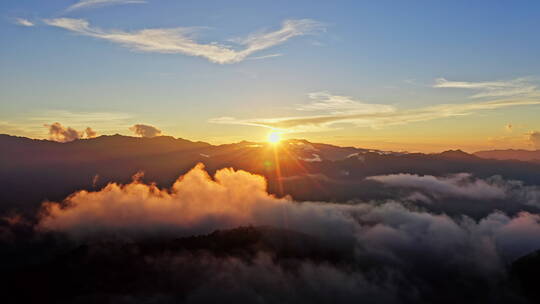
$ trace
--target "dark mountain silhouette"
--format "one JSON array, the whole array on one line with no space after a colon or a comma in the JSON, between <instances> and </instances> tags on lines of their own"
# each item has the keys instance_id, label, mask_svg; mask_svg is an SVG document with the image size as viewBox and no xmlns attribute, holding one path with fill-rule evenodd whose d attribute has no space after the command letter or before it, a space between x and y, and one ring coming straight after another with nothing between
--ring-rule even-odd
<instances>
[{"instance_id":1,"label":"dark mountain silhouette","mask_svg":"<svg viewBox=\"0 0 540 304\"><path fill-rule=\"evenodd\" d=\"M478 151L473 154L479 157L488 159L507 160L515 160L528 161L538 163L540 163L540 150L519 150L509 149L507 150L496 150Z\"/></svg>"},{"instance_id":2,"label":"dark mountain silhouette","mask_svg":"<svg viewBox=\"0 0 540 304\"><path fill-rule=\"evenodd\" d=\"M373 303L386 303L385 294L393 299L390 303L450 303L469 301L476 303L531 303L521 296L522 292L532 300L537 296L534 278L538 268L537 258L526 258L515 263L511 271L513 281L508 282L503 278L476 277L456 268L442 265L418 264L416 268L405 265L392 265L391 260L374 258L359 254L354 246L337 248L309 235L284 229L268 227L240 227L228 230L219 230L209 234L178 238L145 239L137 240L107 239L88 240L82 243L69 241L60 235L41 235L32 239L20 237L13 243L0 242L4 258L12 262L0 264L2 286L10 292L3 296L3 303L133 303L181 303L197 297L199 290L214 291L205 294L203 303L214 303L221 300L245 302L244 290L255 291L255 298L268 292L276 298L269 303L279 303L284 299L293 300L296 293L309 297L312 303L328 303L334 291L350 288L342 276L360 277L365 281L381 285L380 289L372 287L371 294L376 299ZM354 302L355 297L340 293L339 302ZM328 277L316 277L321 273L309 271L316 268ZM279 284L295 284L286 289L281 288ZM313 282L322 281L327 284L312 286ZM394 272L388 274L387 267L395 267ZM535 273L526 267L534 266ZM219 294L229 289L231 293ZM396 284L384 285L385 281Z\"/></svg>"},{"instance_id":3,"label":"dark mountain silhouette","mask_svg":"<svg viewBox=\"0 0 540 304\"><path fill-rule=\"evenodd\" d=\"M18 260L0 266L3 274L0 282L15 297L4 299L9 303L56 303L63 302L72 303L82 299L92 302L108 299L115 295L129 294L133 296L142 297L148 294L162 293L172 295L177 299L182 299L206 282L212 274L208 272L212 266L205 265L205 259L223 261L233 258L249 263L262 253L273 257L274 262L292 270L299 265L300 260L318 263L336 263L343 260L343 255L336 250L322 246L318 240L302 233L271 227L241 227L229 230L217 231L209 234L173 239L168 238L133 241L112 240L97 240L79 244L60 239L62 236L51 236L47 239L31 243L32 249L19 243L14 253L18 255ZM33 287L31 293L25 292L29 286ZM179 263L189 261L188 265Z\"/></svg>"},{"instance_id":4,"label":"dark mountain silhouette","mask_svg":"<svg viewBox=\"0 0 540 304\"><path fill-rule=\"evenodd\" d=\"M477 156L470 154L467 153L461 150L448 150L437 154L438 157L447 159L460 160L465 160L463 161L472 160L476 160Z\"/></svg>"},{"instance_id":5,"label":"dark mountain silhouette","mask_svg":"<svg viewBox=\"0 0 540 304\"><path fill-rule=\"evenodd\" d=\"M242 142L218 146L165 136L150 138L140 138L117 135L78 140L62 143L4 135L0 135L0 183L2 188L0 192L0 212L4 214L12 212L17 213L34 214L44 200L59 201L75 191L83 189L96 190L111 182L128 183L136 172L144 172L144 180L154 182L163 187L168 187L181 175L185 173L197 163L202 161L210 173L227 166L266 176L269 184L269 191L276 194L290 194L295 200L329 201L342 201L392 198L395 194L374 181L364 179L369 176L403 173L440 176L464 172L483 178L499 175L506 179L522 181L526 184L536 184L540 176L540 165L517 161L506 161L485 159L460 151L448 151L438 154L400 153L314 143L303 140L287 140L276 146L265 143ZM282 175L277 176L276 165L279 161ZM283 184L283 193L279 193L279 183Z\"/></svg>"}]
</instances>

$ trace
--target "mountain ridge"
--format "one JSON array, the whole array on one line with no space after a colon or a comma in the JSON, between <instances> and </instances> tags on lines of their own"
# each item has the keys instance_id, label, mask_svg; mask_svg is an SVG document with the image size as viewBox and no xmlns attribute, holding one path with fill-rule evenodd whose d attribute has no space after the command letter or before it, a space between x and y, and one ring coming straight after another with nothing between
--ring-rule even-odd
<instances>
[{"instance_id":1,"label":"mountain ridge","mask_svg":"<svg viewBox=\"0 0 540 304\"><path fill-rule=\"evenodd\" d=\"M188 172L198 163L203 163L210 176L224 167L243 170L266 177L269 193L280 196L287 194L300 201L330 201L345 202L356 199L383 199L391 197L391 192L381 184L365 178L372 176L398 174L442 176L463 173L467 173L477 178L488 178L497 175L509 180L519 180L526 184L535 184L540 176L540 164L519 161L486 159L458 150L454 150L433 154L392 152L350 147L342 147L321 143L314 143L304 140L286 140L279 144L245 142L217 145L164 136L152 138L142 138L118 135L110 135L64 143L13 136L0 135L0 215L12 211L34 213L44 200L60 201L70 194L81 189L97 190L109 183L130 183L134 174L144 171L144 181L155 183L160 187L170 187L178 177Z\"/></svg>"},{"instance_id":2,"label":"mountain ridge","mask_svg":"<svg viewBox=\"0 0 540 304\"><path fill-rule=\"evenodd\" d=\"M511 149L498 149L494 150L488 150L478 151L473 154L475 155L484 158L502 160L516 160L533 162L540 163L540 150Z\"/></svg>"}]
</instances>

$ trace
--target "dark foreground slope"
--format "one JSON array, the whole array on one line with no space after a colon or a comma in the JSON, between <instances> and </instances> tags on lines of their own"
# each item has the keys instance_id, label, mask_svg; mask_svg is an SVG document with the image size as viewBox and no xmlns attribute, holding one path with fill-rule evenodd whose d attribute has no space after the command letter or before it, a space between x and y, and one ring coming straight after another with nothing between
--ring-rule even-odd
<instances>
[{"instance_id":1,"label":"dark foreground slope","mask_svg":"<svg viewBox=\"0 0 540 304\"><path fill-rule=\"evenodd\" d=\"M521 295L522 286L504 276L491 277L470 273L443 263L411 267L373 258L369 256L355 256L354 248L331 248L320 240L301 233L268 227L241 227L233 230L218 231L205 235L173 239L158 239L131 241L116 239L101 239L84 242L72 242L59 235L43 235L25 239L19 236L16 246L0 242L4 254L3 259L10 258L15 262L1 265L2 275L0 282L7 292L3 296L3 303L256 303L347 303L361 301L365 303L530 303L532 298ZM17 255L18 261L5 254Z\"/></svg>"}]
</instances>

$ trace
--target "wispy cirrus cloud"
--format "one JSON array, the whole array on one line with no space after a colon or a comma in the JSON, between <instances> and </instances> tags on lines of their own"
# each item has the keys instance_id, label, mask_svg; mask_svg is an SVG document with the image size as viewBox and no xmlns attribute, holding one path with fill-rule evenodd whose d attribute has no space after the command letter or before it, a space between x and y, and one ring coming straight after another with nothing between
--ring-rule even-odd
<instances>
[{"instance_id":1,"label":"wispy cirrus cloud","mask_svg":"<svg viewBox=\"0 0 540 304\"><path fill-rule=\"evenodd\" d=\"M143 0L81 0L76 3L68 7L65 11L67 12L82 9L87 9L91 8L107 6L125 4L143 4L147 2Z\"/></svg>"},{"instance_id":2,"label":"wispy cirrus cloud","mask_svg":"<svg viewBox=\"0 0 540 304\"><path fill-rule=\"evenodd\" d=\"M238 119L231 117L222 117L209 119L210 123L243 125L256 126L274 129L279 129L285 132L300 132L323 131L330 130L335 123L350 123L358 126L378 128L386 126L412 123L449 117L469 115L484 110L493 110L507 107L540 104L540 98L526 98L508 99L456 104L444 104L413 109L398 109L384 104L365 104L342 97L344 96L323 95L322 101L317 98L312 98L312 103L298 107L297 110L316 110L323 113L316 115L267 118Z\"/></svg>"},{"instance_id":3,"label":"wispy cirrus cloud","mask_svg":"<svg viewBox=\"0 0 540 304\"><path fill-rule=\"evenodd\" d=\"M328 92L314 92L307 95L312 102L307 104L298 105L296 109L302 111L328 111L333 114L348 113L371 113L390 112L395 111L394 107L390 105L365 103L354 99L348 96L334 95Z\"/></svg>"},{"instance_id":4,"label":"wispy cirrus cloud","mask_svg":"<svg viewBox=\"0 0 540 304\"><path fill-rule=\"evenodd\" d=\"M22 26L29 27L33 27L35 24L31 21L27 19L21 18L16 18L15 20L15 24Z\"/></svg>"},{"instance_id":5,"label":"wispy cirrus cloud","mask_svg":"<svg viewBox=\"0 0 540 304\"><path fill-rule=\"evenodd\" d=\"M200 43L194 40L196 29L187 27L146 29L137 31L105 30L90 26L89 22L82 19L62 18L46 19L43 21L49 25L65 29L75 33L109 41L131 49L146 52L174 54L181 54L206 58L211 62L223 64L240 62L256 52L281 44L294 37L311 34L324 29L323 25L316 21L308 19L292 20L283 21L281 28L275 31L267 32L260 32L252 34L245 38L231 40L244 48L239 51L230 46L217 43Z\"/></svg>"},{"instance_id":6,"label":"wispy cirrus cloud","mask_svg":"<svg viewBox=\"0 0 540 304\"><path fill-rule=\"evenodd\" d=\"M262 56L250 57L249 59L253 60L257 60L271 58L283 56L283 54L277 53L278 54L261 55Z\"/></svg>"},{"instance_id":7,"label":"wispy cirrus cloud","mask_svg":"<svg viewBox=\"0 0 540 304\"><path fill-rule=\"evenodd\" d=\"M446 88L467 89L477 91L477 93L469 97L472 98L497 97L504 97L526 95L537 93L537 85L533 84L526 78L521 78L505 81L477 82L455 81L450 81L444 78L437 78L433 87L438 88Z\"/></svg>"},{"instance_id":8,"label":"wispy cirrus cloud","mask_svg":"<svg viewBox=\"0 0 540 304\"><path fill-rule=\"evenodd\" d=\"M72 124L79 124L98 123L101 125L118 125L122 123L126 123L127 119L133 118L131 114L119 112L75 112L63 110L45 110L47 111L42 111L38 114L34 115L28 115L27 120L41 122L45 123L52 120L60 120Z\"/></svg>"}]
</instances>

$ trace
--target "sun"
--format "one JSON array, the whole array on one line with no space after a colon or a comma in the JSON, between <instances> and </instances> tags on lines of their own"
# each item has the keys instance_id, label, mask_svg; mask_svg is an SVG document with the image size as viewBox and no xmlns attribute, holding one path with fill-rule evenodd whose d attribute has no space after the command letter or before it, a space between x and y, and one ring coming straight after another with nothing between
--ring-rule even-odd
<instances>
[{"instance_id":1,"label":"sun","mask_svg":"<svg viewBox=\"0 0 540 304\"><path fill-rule=\"evenodd\" d=\"M274 132L269 133L268 138L267 136L267 141L272 144L278 144L281 140L281 133L273 131Z\"/></svg>"}]
</instances>

